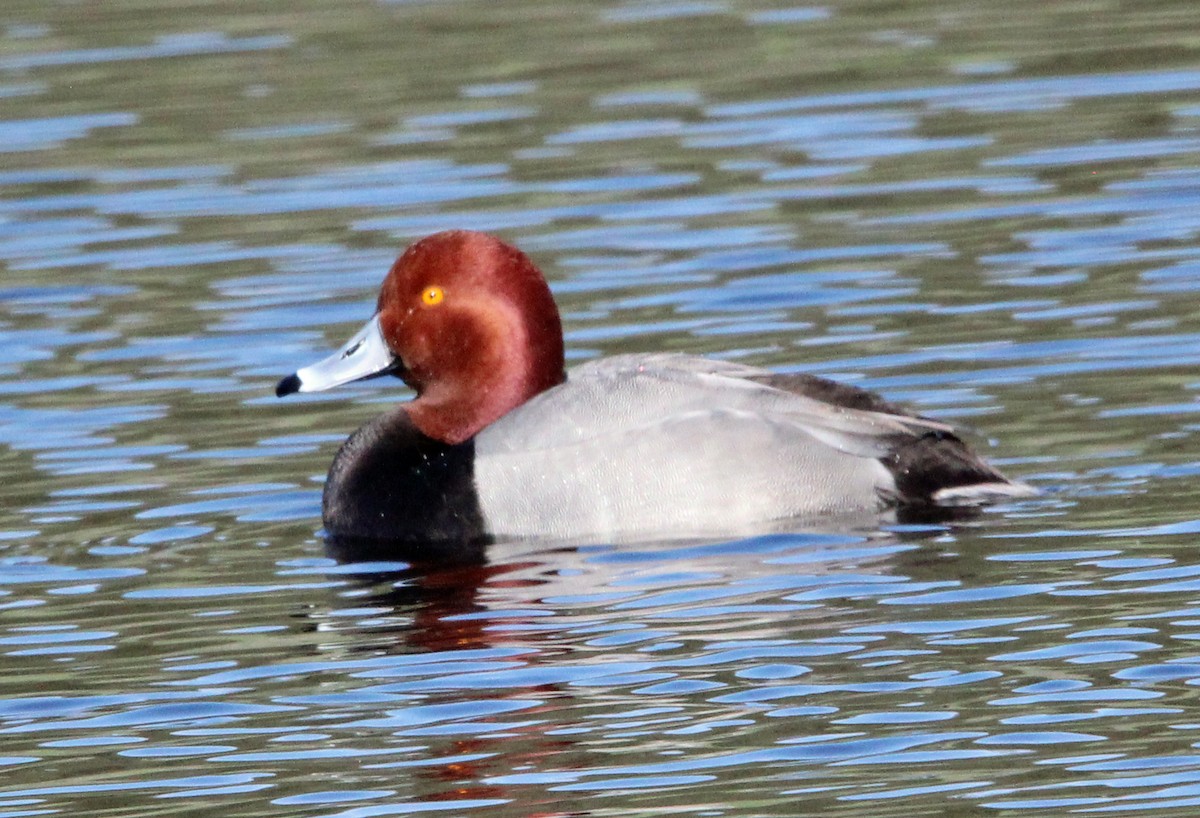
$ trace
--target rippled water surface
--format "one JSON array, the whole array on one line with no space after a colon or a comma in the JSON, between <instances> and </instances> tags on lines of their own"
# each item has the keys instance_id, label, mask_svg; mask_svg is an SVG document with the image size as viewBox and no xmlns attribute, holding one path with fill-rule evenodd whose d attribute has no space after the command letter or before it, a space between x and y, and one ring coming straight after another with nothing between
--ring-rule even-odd
<instances>
[{"instance_id":1,"label":"rippled water surface","mask_svg":"<svg viewBox=\"0 0 1200 818\"><path fill-rule=\"evenodd\" d=\"M607 2L13 2L0 19L0 818L40 815L693 815L697 816L1083 814L1193 815L1200 804L1200 462L1194 453L1200 418L1200 7L1193 2L838 2L800 7L755 0ZM385 554L375 563L336 564L319 537L319 486L339 440L405 391L380 381L279 403L273 381L323 353L369 316L381 274L407 241L449 226L492 230L528 250L544 269L562 306L572 360L625 351L680 350L838 377L975 430L991 459L1044 492L956 527L828 523L731 542L498 543L484 566L417 569Z\"/></svg>"}]
</instances>

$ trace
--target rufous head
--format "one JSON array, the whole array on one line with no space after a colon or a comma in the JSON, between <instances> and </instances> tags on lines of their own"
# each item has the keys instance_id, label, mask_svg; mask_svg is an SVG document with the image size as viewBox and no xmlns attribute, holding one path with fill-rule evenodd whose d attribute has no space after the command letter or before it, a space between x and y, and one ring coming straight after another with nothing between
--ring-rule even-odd
<instances>
[{"instance_id":1,"label":"rufous head","mask_svg":"<svg viewBox=\"0 0 1200 818\"><path fill-rule=\"evenodd\" d=\"M543 275L523 252L489 235L471 231L447 231L426 237L410 246L392 266L381 287L375 317L334 355L281 381L275 392L280 396L299 391L313 391L383 374L396 374L417 391L417 397L405 407L416 427L430 437L452 444L467 440L507 412L564 379L562 328L558 311Z\"/></svg>"}]
</instances>

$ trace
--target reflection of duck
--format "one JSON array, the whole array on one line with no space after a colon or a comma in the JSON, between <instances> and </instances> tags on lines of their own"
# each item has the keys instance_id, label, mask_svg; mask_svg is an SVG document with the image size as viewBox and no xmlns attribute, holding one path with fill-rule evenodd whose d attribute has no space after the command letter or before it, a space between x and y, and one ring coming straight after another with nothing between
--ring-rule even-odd
<instances>
[{"instance_id":1,"label":"reflection of duck","mask_svg":"<svg viewBox=\"0 0 1200 818\"><path fill-rule=\"evenodd\" d=\"M345 442L332 464L323 499L324 526L334 535L382 539L470 541L493 535L565 537L738 531L772 520L878 510L883 507L954 505L1029 493L979 458L944 424L907 414L870 392L813 376L780 374L734 363L666 354L628 355L593 361L564 374L562 329L556 305L541 273L520 250L482 233L452 231L432 235L413 244L395 263L383 283L376 314L339 352L280 381L276 395L318 390L384 374L395 374L416 390L418 397L368 422Z\"/></svg>"}]
</instances>

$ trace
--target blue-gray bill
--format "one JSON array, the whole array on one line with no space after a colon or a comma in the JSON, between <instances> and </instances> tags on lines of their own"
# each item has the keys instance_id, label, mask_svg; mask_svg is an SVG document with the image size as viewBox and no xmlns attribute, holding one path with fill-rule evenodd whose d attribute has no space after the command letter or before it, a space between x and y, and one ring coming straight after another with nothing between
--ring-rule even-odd
<instances>
[{"instance_id":1,"label":"blue-gray bill","mask_svg":"<svg viewBox=\"0 0 1200 818\"><path fill-rule=\"evenodd\" d=\"M311 392L324 390L347 383L392 373L400 368L400 361L391 351L382 333L377 314L333 354L282 379L277 385L275 391L278 398L298 392Z\"/></svg>"}]
</instances>

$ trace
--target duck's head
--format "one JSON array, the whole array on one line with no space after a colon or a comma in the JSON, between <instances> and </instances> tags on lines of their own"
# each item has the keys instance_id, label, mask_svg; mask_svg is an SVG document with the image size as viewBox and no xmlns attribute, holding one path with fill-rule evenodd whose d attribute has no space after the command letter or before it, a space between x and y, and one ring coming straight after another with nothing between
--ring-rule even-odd
<instances>
[{"instance_id":1,"label":"duck's head","mask_svg":"<svg viewBox=\"0 0 1200 818\"><path fill-rule=\"evenodd\" d=\"M411 245L393 265L382 284L375 315L336 353L281 380L275 390L278 396L326 389L346 383L392 373L417 391L417 397L405 407L414 424L426 435L450 444L465 441L504 414L564 379L562 328L557 308L543 275L524 253L492 236L472 231L449 231L431 235Z\"/></svg>"}]
</instances>

